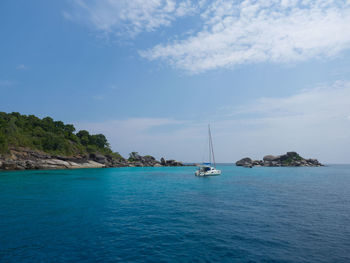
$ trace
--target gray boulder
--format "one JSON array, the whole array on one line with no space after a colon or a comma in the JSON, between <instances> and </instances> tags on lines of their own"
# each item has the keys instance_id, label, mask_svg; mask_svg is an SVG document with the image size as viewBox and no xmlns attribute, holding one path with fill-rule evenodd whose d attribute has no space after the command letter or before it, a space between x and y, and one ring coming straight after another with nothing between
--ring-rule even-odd
<instances>
[{"instance_id":1,"label":"gray boulder","mask_svg":"<svg viewBox=\"0 0 350 263\"><path fill-rule=\"evenodd\" d=\"M138 152L131 152L129 155L129 159L136 161L140 161L142 160L142 156L139 155Z\"/></svg>"},{"instance_id":2,"label":"gray boulder","mask_svg":"<svg viewBox=\"0 0 350 263\"><path fill-rule=\"evenodd\" d=\"M280 156L266 155L265 157L264 155L263 161L268 162L276 161L280 159Z\"/></svg>"},{"instance_id":3,"label":"gray boulder","mask_svg":"<svg viewBox=\"0 0 350 263\"><path fill-rule=\"evenodd\" d=\"M2 165L2 168L0 169L7 170L20 170L21 168L21 167L16 161L10 160L5 160Z\"/></svg>"},{"instance_id":4,"label":"gray boulder","mask_svg":"<svg viewBox=\"0 0 350 263\"><path fill-rule=\"evenodd\" d=\"M165 164L166 166L166 162L164 158L162 157L160 161L162 163L160 164L164 166Z\"/></svg>"},{"instance_id":5,"label":"gray boulder","mask_svg":"<svg viewBox=\"0 0 350 263\"><path fill-rule=\"evenodd\" d=\"M236 166L248 166L246 167L252 166L253 162L251 158L247 157L245 158L244 158L236 162Z\"/></svg>"},{"instance_id":6,"label":"gray boulder","mask_svg":"<svg viewBox=\"0 0 350 263\"><path fill-rule=\"evenodd\" d=\"M253 166L263 166L264 162L260 160L254 160L252 163Z\"/></svg>"},{"instance_id":7,"label":"gray boulder","mask_svg":"<svg viewBox=\"0 0 350 263\"><path fill-rule=\"evenodd\" d=\"M182 163L175 160L167 160L165 162L167 167L168 166L183 166L183 164Z\"/></svg>"},{"instance_id":8,"label":"gray boulder","mask_svg":"<svg viewBox=\"0 0 350 263\"><path fill-rule=\"evenodd\" d=\"M104 164L108 163L107 157L101 154L97 153L92 153L89 155L89 159L90 159L94 161L99 163Z\"/></svg>"}]
</instances>

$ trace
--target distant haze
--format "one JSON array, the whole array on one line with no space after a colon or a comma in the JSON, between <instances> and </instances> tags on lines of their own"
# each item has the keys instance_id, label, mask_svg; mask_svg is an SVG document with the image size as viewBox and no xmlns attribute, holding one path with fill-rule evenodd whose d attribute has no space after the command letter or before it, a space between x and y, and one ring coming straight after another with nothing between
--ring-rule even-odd
<instances>
[{"instance_id":1,"label":"distant haze","mask_svg":"<svg viewBox=\"0 0 350 263\"><path fill-rule=\"evenodd\" d=\"M263 98L234 107L221 109L216 116L210 116L206 121L211 123L217 162L234 162L240 158L248 156L259 160L266 154L278 155L290 151L296 151L306 158L318 158L321 162L334 163L350 163L350 151L350 135L350 83L338 82L330 86L323 86L308 90L288 97L276 98ZM114 149L118 150L125 155L130 152L137 150L144 154L153 154L158 157L163 156L189 162L205 161L208 155L207 144L207 122L184 121L171 119L156 119L137 118L120 121L110 121L94 123L80 123L78 127L104 133L108 136Z\"/></svg>"}]
</instances>

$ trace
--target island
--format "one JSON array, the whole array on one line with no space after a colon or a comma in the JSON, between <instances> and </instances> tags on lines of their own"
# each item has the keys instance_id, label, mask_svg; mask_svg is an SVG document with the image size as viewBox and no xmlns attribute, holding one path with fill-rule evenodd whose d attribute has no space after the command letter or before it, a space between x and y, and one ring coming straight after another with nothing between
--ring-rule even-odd
<instances>
[{"instance_id":1,"label":"island","mask_svg":"<svg viewBox=\"0 0 350 263\"><path fill-rule=\"evenodd\" d=\"M240 160L236 162L236 166L241 166L251 168L255 166L260 167L264 166L265 167L316 167L325 166L316 159L306 159L302 157L296 152L288 152L285 154L276 156L270 155L265 156L262 160L252 160L251 158L247 157Z\"/></svg>"},{"instance_id":2,"label":"island","mask_svg":"<svg viewBox=\"0 0 350 263\"><path fill-rule=\"evenodd\" d=\"M135 152L130 153L128 158L124 158L117 152L112 151L107 139L103 134L97 134L93 135L84 129L77 132L72 124L65 124L61 121L55 121L50 117L46 117L41 119L33 115L25 115L15 112L10 113L0 112L0 170L52 169L96 168L119 167L149 167L176 166L184 166L184 164L175 160L167 160L163 158L159 161L151 155L142 156Z\"/></svg>"}]
</instances>

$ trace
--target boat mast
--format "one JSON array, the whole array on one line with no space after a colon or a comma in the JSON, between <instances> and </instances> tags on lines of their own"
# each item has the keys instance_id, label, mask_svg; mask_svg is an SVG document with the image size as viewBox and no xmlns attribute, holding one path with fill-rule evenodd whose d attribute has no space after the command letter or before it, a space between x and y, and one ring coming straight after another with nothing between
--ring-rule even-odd
<instances>
[{"instance_id":1,"label":"boat mast","mask_svg":"<svg viewBox=\"0 0 350 263\"><path fill-rule=\"evenodd\" d=\"M211 154L212 156L211 146L210 139L211 141L210 137L211 139L210 128L210 124L208 124L208 138L209 136L208 140L209 152L209 160L208 160L211 166Z\"/></svg>"},{"instance_id":2,"label":"boat mast","mask_svg":"<svg viewBox=\"0 0 350 263\"><path fill-rule=\"evenodd\" d=\"M216 168L215 158L214 153L212 139L211 135L210 124L208 124L209 140L209 160L211 163L211 155L213 159L214 167Z\"/></svg>"}]
</instances>

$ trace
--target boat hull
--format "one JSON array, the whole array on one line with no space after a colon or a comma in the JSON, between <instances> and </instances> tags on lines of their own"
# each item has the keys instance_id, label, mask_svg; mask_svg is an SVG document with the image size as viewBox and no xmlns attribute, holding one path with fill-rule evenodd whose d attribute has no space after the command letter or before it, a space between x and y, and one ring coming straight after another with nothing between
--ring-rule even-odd
<instances>
[{"instance_id":1,"label":"boat hull","mask_svg":"<svg viewBox=\"0 0 350 263\"><path fill-rule=\"evenodd\" d=\"M213 171L203 172L197 171L196 170L195 175L200 177L213 176L217 176L221 175L221 171L219 170L215 170Z\"/></svg>"}]
</instances>

